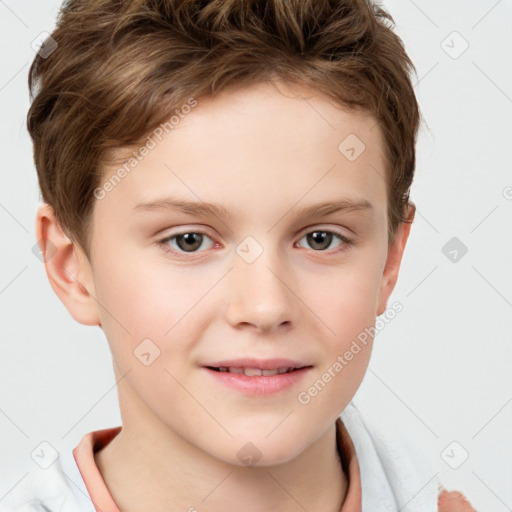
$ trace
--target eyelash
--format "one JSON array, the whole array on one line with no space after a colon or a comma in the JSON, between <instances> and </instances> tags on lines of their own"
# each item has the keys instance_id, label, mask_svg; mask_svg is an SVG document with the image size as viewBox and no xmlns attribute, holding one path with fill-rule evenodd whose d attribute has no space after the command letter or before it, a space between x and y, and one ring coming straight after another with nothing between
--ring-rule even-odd
<instances>
[{"instance_id":1,"label":"eyelash","mask_svg":"<svg viewBox=\"0 0 512 512\"><path fill-rule=\"evenodd\" d=\"M211 238L206 232L199 230L191 230L189 231L185 231L168 236L161 240L157 241L157 245L161 247L166 254L171 254L179 258L190 259L187 255L192 255L205 251L185 252L177 251L169 246L168 242L179 236L187 234L199 234L211 239ZM343 243L340 249L333 251L337 254L346 251L353 244L352 240L348 238L344 235L337 231L322 229L314 229L302 232L299 241L307 235L316 232L327 233L337 236ZM331 251L325 250L317 250L311 249L315 252L322 253Z\"/></svg>"}]
</instances>

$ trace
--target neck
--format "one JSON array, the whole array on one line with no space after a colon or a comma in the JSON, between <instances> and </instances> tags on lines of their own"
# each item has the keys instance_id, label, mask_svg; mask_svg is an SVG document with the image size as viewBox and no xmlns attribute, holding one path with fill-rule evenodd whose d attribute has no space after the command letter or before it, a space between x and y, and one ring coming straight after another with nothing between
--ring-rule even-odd
<instances>
[{"instance_id":1,"label":"neck","mask_svg":"<svg viewBox=\"0 0 512 512\"><path fill-rule=\"evenodd\" d=\"M148 510L163 512L170 509L194 512L206 512L222 510L226 512L238 512L241 508L247 512L282 511L339 512L347 491L347 480L342 468L336 445L336 428L334 424L316 441L297 457L283 464L261 467L243 467L227 463L212 456L187 442L161 425L151 427L151 422L145 423L143 428L127 422L130 428L124 426L119 434L105 447L95 454L96 463L114 500L122 512L140 512Z\"/></svg>"}]
</instances>

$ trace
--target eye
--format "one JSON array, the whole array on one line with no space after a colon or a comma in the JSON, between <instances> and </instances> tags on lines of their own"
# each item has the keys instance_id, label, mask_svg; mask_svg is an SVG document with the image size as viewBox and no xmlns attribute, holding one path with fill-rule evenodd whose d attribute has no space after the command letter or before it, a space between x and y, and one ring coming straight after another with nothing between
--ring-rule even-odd
<instances>
[{"instance_id":1,"label":"eye","mask_svg":"<svg viewBox=\"0 0 512 512\"><path fill-rule=\"evenodd\" d=\"M307 243L314 249L321 252L326 250L330 247L332 242L338 239L342 242L340 250L344 250L351 244L351 240L346 237L340 233L334 231L330 231L326 230L316 229L305 234L300 240L306 239Z\"/></svg>"},{"instance_id":2,"label":"eye","mask_svg":"<svg viewBox=\"0 0 512 512\"><path fill-rule=\"evenodd\" d=\"M206 233L198 231L200 232L187 232L175 234L159 241L158 244L163 248L166 253L170 252L178 256L187 253L202 252L197 250L202 246L205 239L209 239L212 243L208 248L212 248L213 241ZM169 242L175 243L177 245L170 245Z\"/></svg>"},{"instance_id":3,"label":"eye","mask_svg":"<svg viewBox=\"0 0 512 512\"><path fill-rule=\"evenodd\" d=\"M215 244L211 238L204 231L189 231L171 235L157 242L157 243L165 252L177 257L187 257L186 254L192 254L202 252L206 249L212 248ZM328 230L317 229L304 233L298 243L300 247L301 240L305 239L311 248L318 252L326 252L337 239L341 241L336 252L346 251L352 243L350 239L338 232ZM202 246L203 251L199 250Z\"/></svg>"}]
</instances>

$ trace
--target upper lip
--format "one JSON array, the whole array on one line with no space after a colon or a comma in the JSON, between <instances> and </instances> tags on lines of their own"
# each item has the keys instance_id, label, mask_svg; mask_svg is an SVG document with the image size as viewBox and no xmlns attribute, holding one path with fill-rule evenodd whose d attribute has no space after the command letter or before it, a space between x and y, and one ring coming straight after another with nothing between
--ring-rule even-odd
<instances>
[{"instance_id":1,"label":"upper lip","mask_svg":"<svg viewBox=\"0 0 512 512\"><path fill-rule=\"evenodd\" d=\"M221 360L201 365L207 367L219 368L222 367L231 367L254 368L264 370L269 370L281 368L300 368L312 365L305 363L295 360L284 358L263 359L251 358L243 358L239 359Z\"/></svg>"}]
</instances>

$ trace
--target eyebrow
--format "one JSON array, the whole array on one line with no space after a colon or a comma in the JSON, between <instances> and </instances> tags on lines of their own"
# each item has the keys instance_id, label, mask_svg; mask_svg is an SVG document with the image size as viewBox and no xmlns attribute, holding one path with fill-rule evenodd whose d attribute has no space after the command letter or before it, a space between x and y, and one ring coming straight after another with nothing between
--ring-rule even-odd
<instances>
[{"instance_id":1,"label":"eyebrow","mask_svg":"<svg viewBox=\"0 0 512 512\"><path fill-rule=\"evenodd\" d=\"M222 205L214 203L208 203L200 201L191 201L178 198L166 197L167 198L157 199L139 204L134 207L135 211L177 210L190 215L207 216L211 215L228 220L233 216ZM340 211L348 211L346 212L366 210L369 211L374 211L373 205L368 201L364 199L357 199L343 198L337 201L325 202L297 209L295 214L304 217L312 217L325 216Z\"/></svg>"}]
</instances>

